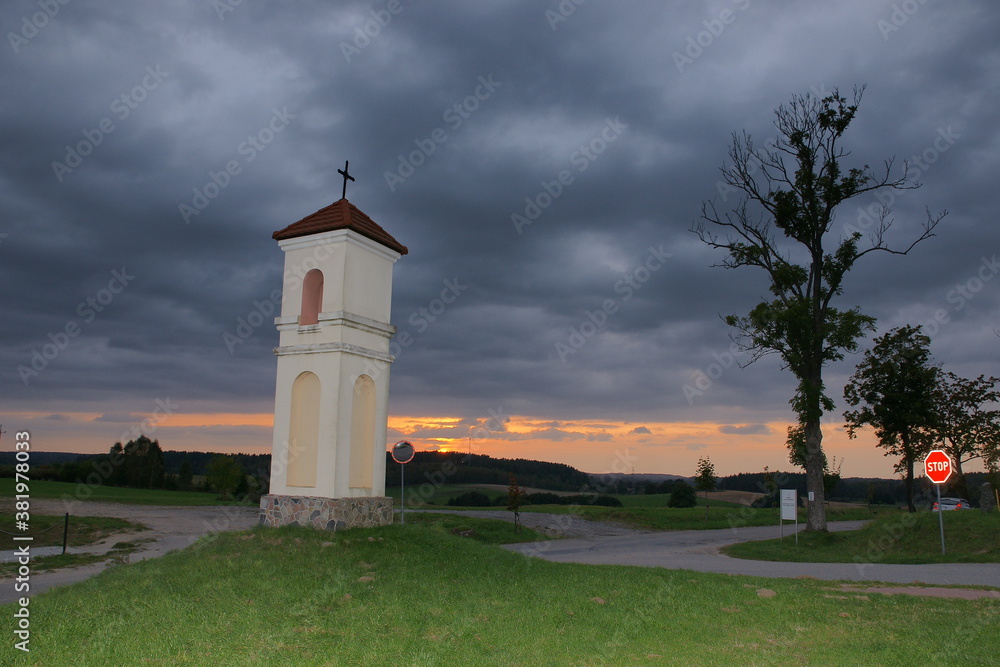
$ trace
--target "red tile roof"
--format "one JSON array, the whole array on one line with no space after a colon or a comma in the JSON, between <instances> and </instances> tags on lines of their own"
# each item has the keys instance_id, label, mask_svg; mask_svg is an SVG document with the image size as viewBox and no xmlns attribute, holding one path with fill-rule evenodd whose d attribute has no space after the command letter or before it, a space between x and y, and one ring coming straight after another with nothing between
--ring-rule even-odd
<instances>
[{"instance_id":1,"label":"red tile roof","mask_svg":"<svg viewBox=\"0 0 1000 667\"><path fill-rule=\"evenodd\" d=\"M346 199L342 199L272 234L274 240L282 240L342 229L350 229L403 255L409 251L380 226Z\"/></svg>"}]
</instances>

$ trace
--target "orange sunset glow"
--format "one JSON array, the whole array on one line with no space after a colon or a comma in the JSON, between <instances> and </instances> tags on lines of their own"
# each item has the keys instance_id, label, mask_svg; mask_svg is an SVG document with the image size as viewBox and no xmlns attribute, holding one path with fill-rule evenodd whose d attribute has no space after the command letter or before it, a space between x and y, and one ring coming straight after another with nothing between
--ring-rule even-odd
<instances>
[{"instance_id":1,"label":"orange sunset glow","mask_svg":"<svg viewBox=\"0 0 1000 667\"><path fill-rule=\"evenodd\" d=\"M502 458L526 458L564 463L587 472L617 472L693 474L698 458L709 455L721 475L764 469L791 470L783 443L788 422L745 423L687 422L632 422L609 420L563 420L500 414L483 419L470 420L452 416L390 416L387 447L404 438L412 442L419 451L468 452ZM224 411L209 413L187 413L179 410L170 414L161 413L112 415L91 411L54 413L38 412L0 413L0 424L30 430L38 451L106 452L114 442L133 438L143 433L159 440L165 450L270 453L273 417L270 412L238 413ZM829 456L843 462L843 475L894 477L893 460L882 455L869 432L849 441L840 424L829 420L824 426L824 446ZM975 461L968 470L980 470Z\"/></svg>"}]
</instances>

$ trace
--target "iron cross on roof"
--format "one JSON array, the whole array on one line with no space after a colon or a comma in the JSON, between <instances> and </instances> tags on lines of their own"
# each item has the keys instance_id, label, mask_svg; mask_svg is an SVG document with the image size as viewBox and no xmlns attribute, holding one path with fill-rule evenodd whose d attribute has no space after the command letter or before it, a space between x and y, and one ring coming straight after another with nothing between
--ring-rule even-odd
<instances>
[{"instance_id":1,"label":"iron cross on roof","mask_svg":"<svg viewBox=\"0 0 1000 667\"><path fill-rule=\"evenodd\" d=\"M342 175L344 179L342 194L342 199L346 199L346 189L348 180L355 181L355 178L349 174L349 161L345 161L345 167L343 171L338 169L338 173Z\"/></svg>"}]
</instances>

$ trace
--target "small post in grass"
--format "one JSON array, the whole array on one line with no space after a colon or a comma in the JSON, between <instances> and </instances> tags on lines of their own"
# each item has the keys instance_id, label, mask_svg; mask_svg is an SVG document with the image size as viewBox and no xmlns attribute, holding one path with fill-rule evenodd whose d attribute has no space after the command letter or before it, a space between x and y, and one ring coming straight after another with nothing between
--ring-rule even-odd
<instances>
[{"instance_id":1,"label":"small post in grass","mask_svg":"<svg viewBox=\"0 0 1000 667\"><path fill-rule=\"evenodd\" d=\"M938 500L937 504L941 542L942 555L945 555L945 546L943 524L943 519L940 488L950 477L953 471L952 461L949 455L944 450L933 450L927 454L925 461L925 474L931 482L935 484Z\"/></svg>"},{"instance_id":2,"label":"small post in grass","mask_svg":"<svg viewBox=\"0 0 1000 667\"><path fill-rule=\"evenodd\" d=\"M65 555L67 546L68 537L68 533L69 513L65 513L64 526L64 532L63 541L62 554Z\"/></svg>"},{"instance_id":3,"label":"small post in grass","mask_svg":"<svg viewBox=\"0 0 1000 667\"><path fill-rule=\"evenodd\" d=\"M405 525L405 464L412 460L414 453L413 445L407 441L400 441L394 445L391 454L393 459L400 464L401 476L401 525Z\"/></svg>"}]
</instances>

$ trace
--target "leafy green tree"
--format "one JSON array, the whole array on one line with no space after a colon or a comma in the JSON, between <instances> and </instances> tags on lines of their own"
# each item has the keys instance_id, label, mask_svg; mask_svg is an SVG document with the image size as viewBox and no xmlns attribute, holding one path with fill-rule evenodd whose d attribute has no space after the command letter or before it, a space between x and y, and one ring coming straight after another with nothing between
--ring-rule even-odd
<instances>
[{"instance_id":1,"label":"leafy green tree","mask_svg":"<svg viewBox=\"0 0 1000 667\"><path fill-rule=\"evenodd\" d=\"M884 455L901 457L894 469L905 474L907 504L910 512L916 511L913 499L914 464L930 450L936 425L935 393L938 382L938 368L930 364L929 338L920 332L920 327L905 326L894 329L876 340L873 348L867 351L844 391L845 398L852 407L861 407L844 413L849 437L854 438L863 426L872 426L879 441L877 446L886 450Z\"/></svg>"},{"instance_id":2,"label":"leafy green tree","mask_svg":"<svg viewBox=\"0 0 1000 667\"><path fill-rule=\"evenodd\" d=\"M124 444L117 442L111 447L109 459L114 468L108 480L109 485L127 486L137 488L160 488L163 484L164 467L163 452L157 440L151 440L146 434Z\"/></svg>"},{"instance_id":3,"label":"leafy green tree","mask_svg":"<svg viewBox=\"0 0 1000 667\"><path fill-rule=\"evenodd\" d=\"M714 490L717 478L715 474L714 465L707 456L698 460L695 478L695 488L700 491L704 491L706 502L706 520L708 517L709 509L708 492Z\"/></svg>"},{"instance_id":4,"label":"leafy green tree","mask_svg":"<svg viewBox=\"0 0 1000 667\"><path fill-rule=\"evenodd\" d=\"M674 484L667 505L668 507L677 508L694 507L696 504L696 493L693 487L683 480L677 480Z\"/></svg>"},{"instance_id":5,"label":"leafy green tree","mask_svg":"<svg viewBox=\"0 0 1000 667\"><path fill-rule=\"evenodd\" d=\"M693 229L708 246L728 252L721 266L733 269L751 265L767 273L773 298L759 303L746 316L730 315L724 319L735 330L734 341L751 354L749 364L768 354L777 354L799 382L790 402L803 429L805 445L801 458L806 472L808 491L814 494L815 502L810 503L807 522L808 530L826 530L823 477L826 460L822 447L821 416L835 408L824 387L824 365L858 349L858 340L874 328L875 320L856 307L846 310L834 307L834 298L843 295L845 276L863 256L879 251L905 255L918 243L930 237L945 213L929 216L917 238L904 249L891 249L884 240L892 222L887 207L881 210L868 234L868 242L862 247L863 234L858 230L846 236L834 228L837 207L849 199L884 189L899 190L919 187L905 181L906 163L899 178L893 178L893 160L888 160L878 174L867 166L845 169L840 161L848 155L840 142L858 110L864 88L856 89L851 104L836 89L823 99L811 94L796 97L775 111L778 136L773 144L757 145L748 134L734 135L729 155L733 164L722 166L724 189L740 196L731 212L720 214L713 201L704 203L701 222ZM723 237L709 230L721 229Z\"/></svg>"},{"instance_id":6,"label":"leafy green tree","mask_svg":"<svg viewBox=\"0 0 1000 667\"><path fill-rule=\"evenodd\" d=\"M1000 458L1000 410L986 407L1000 402L1000 392L995 388L1000 378L981 376L974 379L964 379L950 372L943 372L939 376L935 397L937 416L936 436L953 461L955 476L954 484L960 496L968 498L969 494L962 467L964 463L980 458L990 467L994 467Z\"/></svg>"},{"instance_id":7,"label":"leafy green tree","mask_svg":"<svg viewBox=\"0 0 1000 667\"><path fill-rule=\"evenodd\" d=\"M245 473L233 457L224 455L217 455L212 458L206 472L206 483L216 489L222 499L229 498L239 484L241 478L245 478Z\"/></svg>"},{"instance_id":8,"label":"leafy green tree","mask_svg":"<svg viewBox=\"0 0 1000 667\"><path fill-rule=\"evenodd\" d=\"M793 426L788 427L787 444L790 462L801 467L805 467L805 457L807 450L804 425L800 423ZM824 499L827 500L841 479L841 471L843 456L838 464L835 456L832 465L824 453L823 458L823 477Z\"/></svg>"},{"instance_id":9,"label":"leafy green tree","mask_svg":"<svg viewBox=\"0 0 1000 667\"><path fill-rule=\"evenodd\" d=\"M193 469L189 460L185 459L181 464L178 476L178 483L181 489L186 490L192 487L193 475Z\"/></svg>"},{"instance_id":10,"label":"leafy green tree","mask_svg":"<svg viewBox=\"0 0 1000 667\"><path fill-rule=\"evenodd\" d=\"M833 462L825 467L823 476L824 482L824 486L825 498L828 500L837 486L841 479L841 471L844 458L842 456L838 462L836 457L833 457Z\"/></svg>"}]
</instances>

